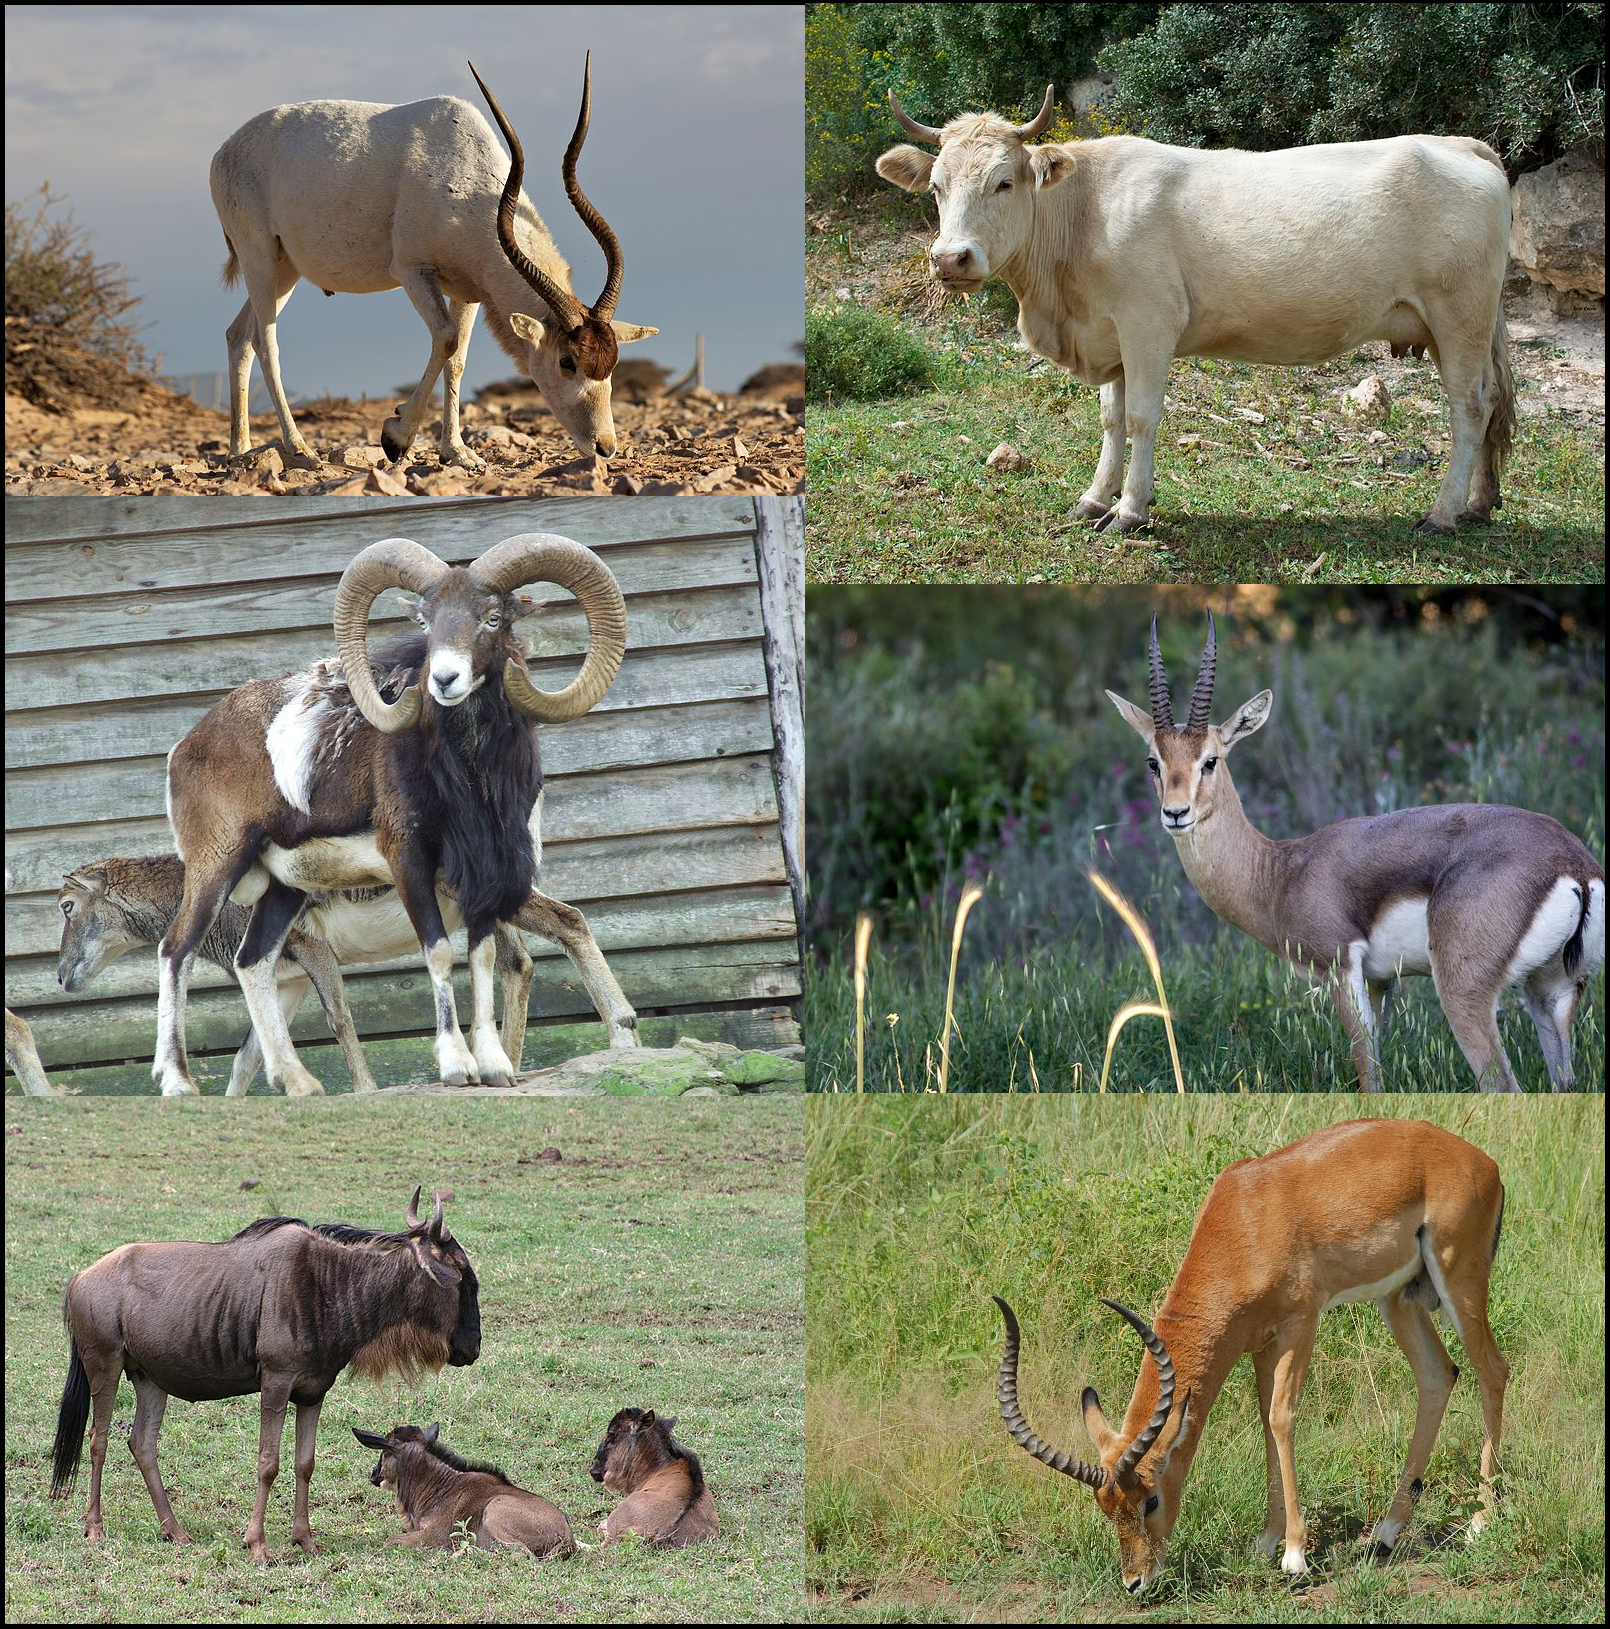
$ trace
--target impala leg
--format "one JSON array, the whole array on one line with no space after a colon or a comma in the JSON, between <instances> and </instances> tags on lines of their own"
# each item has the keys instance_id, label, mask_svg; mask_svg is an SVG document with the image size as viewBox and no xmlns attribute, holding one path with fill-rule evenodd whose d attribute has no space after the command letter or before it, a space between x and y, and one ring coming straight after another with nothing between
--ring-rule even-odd
<instances>
[{"instance_id":1,"label":"impala leg","mask_svg":"<svg viewBox=\"0 0 1610 1629\"><path fill-rule=\"evenodd\" d=\"M1280 1570L1290 1576L1307 1572L1306 1550L1307 1528L1301 1513L1296 1483L1294 1453L1294 1419L1317 1331L1317 1316L1289 1320L1276 1331L1277 1354L1274 1362L1268 1412L1268 1431L1274 1438L1281 1479L1285 1516L1285 1541Z\"/></svg>"},{"instance_id":2,"label":"impala leg","mask_svg":"<svg viewBox=\"0 0 1610 1629\"><path fill-rule=\"evenodd\" d=\"M1417 1387L1416 1419L1405 1468L1388 1513L1375 1526L1370 1537L1378 1555L1389 1554L1411 1516L1458 1371L1452 1363L1435 1330L1426 1307L1398 1292L1376 1303L1414 1373Z\"/></svg>"},{"instance_id":3,"label":"impala leg","mask_svg":"<svg viewBox=\"0 0 1610 1629\"><path fill-rule=\"evenodd\" d=\"M253 1562L266 1565L269 1559L265 1538L266 1509L271 1489L278 1473L280 1449L288 1403L289 1384L283 1383L264 1387L261 1399L260 1437L257 1461L257 1488L253 1514L242 1540Z\"/></svg>"},{"instance_id":4,"label":"impala leg","mask_svg":"<svg viewBox=\"0 0 1610 1629\"><path fill-rule=\"evenodd\" d=\"M292 1539L307 1555L319 1554L321 1548L312 1536L309 1512L310 1484L315 1462L315 1436L322 1403L322 1399L314 1403L296 1405L295 1432L295 1485Z\"/></svg>"},{"instance_id":5,"label":"impala leg","mask_svg":"<svg viewBox=\"0 0 1610 1629\"><path fill-rule=\"evenodd\" d=\"M513 1085L514 1069L500 1039L494 1017L495 964L498 945L494 931L488 927L478 935L471 928L469 948L473 1015L471 1033L471 1044L481 1081L486 1085L506 1087Z\"/></svg>"},{"instance_id":6,"label":"impala leg","mask_svg":"<svg viewBox=\"0 0 1610 1629\"><path fill-rule=\"evenodd\" d=\"M1078 518L1100 519L1106 516L1119 496L1123 481L1125 446L1125 384L1121 373L1117 379L1100 387L1099 396L1102 443L1097 468L1091 483L1077 504L1074 512Z\"/></svg>"},{"instance_id":7,"label":"impala leg","mask_svg":"<svg viewBox=\"0 0 1610 1629\"><path fill-rule=\"evenodd\" d=\"M424 372L410 397L382 427L381 440L385 454L395 462L405 459L423 421L436 382L460 343L462 313L452 315L442 294L436 272L430 267L392 265L391 270L430 332L432 349ZM477 471L486 468L482 461L466 449L453 460ZM462 338L467 341L468 325L462 329Z\"/></svg>"},{"instance_id":8,"label":"impala leg","mask_svg":"<svg viewBox=\"0 0 1610 1629\"><path fill-rule=\"evenodd\" d=\"M577 971L594 1006L605 1023L610 1047L633 1047L639 1044L637 1015L617 983L591 933L582 911L534 890L517 919L520 927L559 945Z\"/></svg>"},{"instance_id":9,"label":"impala leg","mask_svg":"<svg viewBox=\"0 0 1610 1629\"><path fill-rule=\"evenodd\" d=\"M130 1449L145 1482L159 1518L161 1537L176 1544L189 1544L191 1537L175 1516L158 1471L157 1441L168 1398L167 1393L147 1379L130 1376L137 1398L135 1419L130 1441Z\"/></svg>"},{"instance_id":10,"label":"impala leg","mask_svg":"<svg viewBox=\"0 0 1610 1629\"><path fill-rule=\"evenodd\" d=\"M1286 1530L1286 1512L1278 1447L1270 1422L1279 1348L1272 1343L1252 1355L1258 1390L1266 1453L1266 1520L1255 1547L1263 1558L1272 1562L1283 1547Z\"/></svg>"}]
</instances>

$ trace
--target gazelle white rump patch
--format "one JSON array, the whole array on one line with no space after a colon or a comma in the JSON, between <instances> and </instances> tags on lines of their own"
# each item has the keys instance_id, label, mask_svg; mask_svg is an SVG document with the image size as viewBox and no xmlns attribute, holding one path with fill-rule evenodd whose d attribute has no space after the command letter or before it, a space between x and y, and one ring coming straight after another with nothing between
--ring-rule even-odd
<instances>
[{"instance_id":1,"label":"gazelle white rump patch","mask_svg":"<svg viewBox=\"0 0 1610 1629\"><path fill-rule=\"evenodd\" d=\"M1506 984L1518 983L1560 957L1564 946L1575 932L1582 913L1581 885L1573 878L1562 876L1557 878L1533 916L1514 953L1505 980ZM1602 884L1598 884L1601 905L1599 926L1602 946ZM1584 928L1584 958L1588 955L1588 932Z\"/></svg>"}]
</instances>

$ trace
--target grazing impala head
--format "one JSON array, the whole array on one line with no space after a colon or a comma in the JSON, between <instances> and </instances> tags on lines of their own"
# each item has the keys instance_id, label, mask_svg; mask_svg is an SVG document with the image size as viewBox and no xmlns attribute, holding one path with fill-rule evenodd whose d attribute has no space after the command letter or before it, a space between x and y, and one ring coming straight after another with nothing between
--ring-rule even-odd
<instances>
[{"instance_id":1,"label":"grazing impala head","mask_svg":"<svg viewBox=\"0 0 1610 1629\"><path fill-rule=\"evenodd\" d=\"M939 212L939 233L929 252L933 277L956 292L972 292L1001 271L1033 238L1035 193L1056 186L1073 173L1074 161L1062 146L1026 146L1051 123L1054 87L1047 86L1042 110L1026 124L1014 125L992 114L964 114L942 128L923 126L906 114L891 90L888 99L897 122L920 141L940 145L937 157L905 144L884 153L875 164L880 176L905 190L933 192Z\"/></svg>"}]
</instances>

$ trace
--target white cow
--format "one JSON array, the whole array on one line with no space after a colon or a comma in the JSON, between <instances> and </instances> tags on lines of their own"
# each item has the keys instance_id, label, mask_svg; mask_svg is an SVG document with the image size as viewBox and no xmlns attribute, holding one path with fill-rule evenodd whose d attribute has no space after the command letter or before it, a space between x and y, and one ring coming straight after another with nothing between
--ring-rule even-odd
<instances>
[{"instance_id":1,"label":"white cow","mask_svg":"<svg viewBox=\"0 0 1610 1629\"><path fill-rule=\"evenodd\" d=\"M1514 395L1501 302L1510 227L1509 190L1498 155L1476 139L1419 135L1263 152L1184 149L1126 136L1057 145L1029 146L1051 119L1052 88L1038 117L1017 127L992 114L963 114L939 130L910 120L890 93L894 115L910 134L940 147L936 156L902 144L879 157L877 173L905 190L934 192L940 231L929 252L933 275L948 288L971 293L992 277L1002 277L1019 301L1019 331L1029 347L1100 390L1102 455L1076 513L1122 532L1142 527L1154 497L1154 450L1170 361L1181 354L1281 365L1318 363L1375 339L1434 358L1450 398L1453 447L1439 495L1418 529L1446 534L1461 520L1487 521L1500 504L1499 480L1514 428ZM1125 435L1134 449L1125 478Z\"/></svg>"}]
</instances>

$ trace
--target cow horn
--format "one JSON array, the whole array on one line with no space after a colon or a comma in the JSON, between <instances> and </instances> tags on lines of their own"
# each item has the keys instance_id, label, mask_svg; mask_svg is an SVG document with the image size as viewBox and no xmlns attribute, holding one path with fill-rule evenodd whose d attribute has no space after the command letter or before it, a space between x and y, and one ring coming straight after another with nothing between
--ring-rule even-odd
<instances>
[{"instance_id":1,"label":"cow horn","mask_svg":"<svg viewBox=\"0 0 1610 1629\"><path fill-rule=\"evenodd\" d=\"M1042 109L1034 118L1025 124L1014 127L1014 134L1025 141L1041 134L1051 121L1054 101L1054 85L1047 84Z\"/></svg>"},{"instance_id":2,"label":"cow horn","mask_svg":"<svg viewBox=\"0 0 1610 1629\"><path fill-rule=\"evenodd\" d=\"M405 1215L406 1226L410 1229L418 1226L417 1206L423 1190L417 1186L414 1193L406 1208Z\"/></svg>"},{"instance_id":3,"label":"cow horn","mask_svg":"<svg viewBox=\"0 0 1610 1629\"><path fill-rule=\"evenodd\" d=\"M530 533L509 538L490 549L470 568L474 577L494 592L506 595L525 582L554 582L574 593L588 620L589 641L582 669L569 686L555 693L535 687L523 665L505 661L504 686L510 702L524 717L539 722L560 722L582 716L602 698L618 671L625 650L626 622L623 597L614 576L594 553L577 542L554 534Z\"/></svg>"},{"instance_id":4,"label":"cow horn","mask_svg":"<svg viewBox=\"0 0 1610 1629\"><path fill-rule=\"evenodd\" d=\"M1124 1451L1113 1471L1115 1481L1129 1473L1155 1442L1169 1416L1175 1392L1175 1368L1164 1343L1144 1320L1119 1302L1102 1297L1103 1303L1123 1317L1138 1333L1155 1361L1159 1374L1159 1398L1153 1413L1147 1424Z\"/></svg>"},{"instance_id":5,"label":"cow horn","mask_svg":"<svg viewBox=\"0 0 1610 1629\"><path fill-rule=\"evenodd\" d=\"M1157 637L1156 616L1154 612L1152 621L1148 654L1149 672L1149 691L1154 725L1160 730L1174 727L1170 695Z\"/></svg>"},{"instance_id":6,"label":"cow horn","mask_svg":"<svg viewBox=\"0 0 1610 1629\"><path fill-rule=\"evenodd\" d=\"M586 57L583 95L577 123L563 160L562 171L565 190L576 212L602 249L606 259L606 280L602 292L591 308L591 316L600 323L608 323L616 310L623 274L623 256L620 243L605 219L583 192L576 175L576 165L590 126L590 49Z\"/></svg>"},{"instance_id":7,"label":"cow horn","mask_svg":"<svg viewBox=\"0 0 1610 1629\"><path fill-rule=\"evenodd\" d=\"M498 126L510 148L511 166L499 203L496 220L498 241L510 263L545 303L553 317L567 333L581 326L586 313L572 292L544 272L521 251L515 237L514 227L523 176L523 150L513 127L477 71L468 65Z\"/></svg>"},{"instance_id":8,"label":"cow horn","mask_svg":"<svg viewBox=\"0 0 1610 1629\"><path fill-rule=\"evenodd\" d=\"M938 144L940 140L940 129L919 123L906 114L892 89L887 93L890 107L896 120L906 132L919 140L932 144Z\"/></svg>"},{"instance_id":9,"label":"cow horn","mask_svg":"<svg viewBox=\"0 0 1610 1629\"><path fill-rule=\"evenodd\" d=\"M1065 1452L1054 1449L1035 1434L1023 1414L1017 1399L1017 1365L1020 1342L1019 1326L1012 1309L1001 1297L993 1296L1005 1320L1003 1354L998 1385L998 1398L1002 1419L1014 1441L1034 1457L1050 1467L1097 1490L1106 1484L1107 1474L1103 1467L1091 1465Z\"/></svg>"},{"instance_id":10,"label":"cow horn","mask_svg":"<svg viewBox=\"0 0 1610 1629\"><path fill-rule=\"evenodd\" d=\"M1192 730L1206 730L1209 725L1212 698L1216 677L1216 631L1211 611L1209 611L1209 638L1202 657L1192 697L1187 727Z\"/></svg>"},{"instance_id":11,"label":"cow horn","mask_svg":"<svg viewBox=\"0 0 1610 1629\"><path fill-rule=\"evenodd\" d=\"M355 703L369 723L386 735L410 730L417 723L422 703L418 684L410 686L395 704L382 699L371 673L366 644L367 621L374 599L387 588L402 587L419 594L427 594L451 569L433 553L408 539L392 538L368 546L347 566L338 585L334 615L334 627L345 678Z\"/></svg>"}]
</instances>

